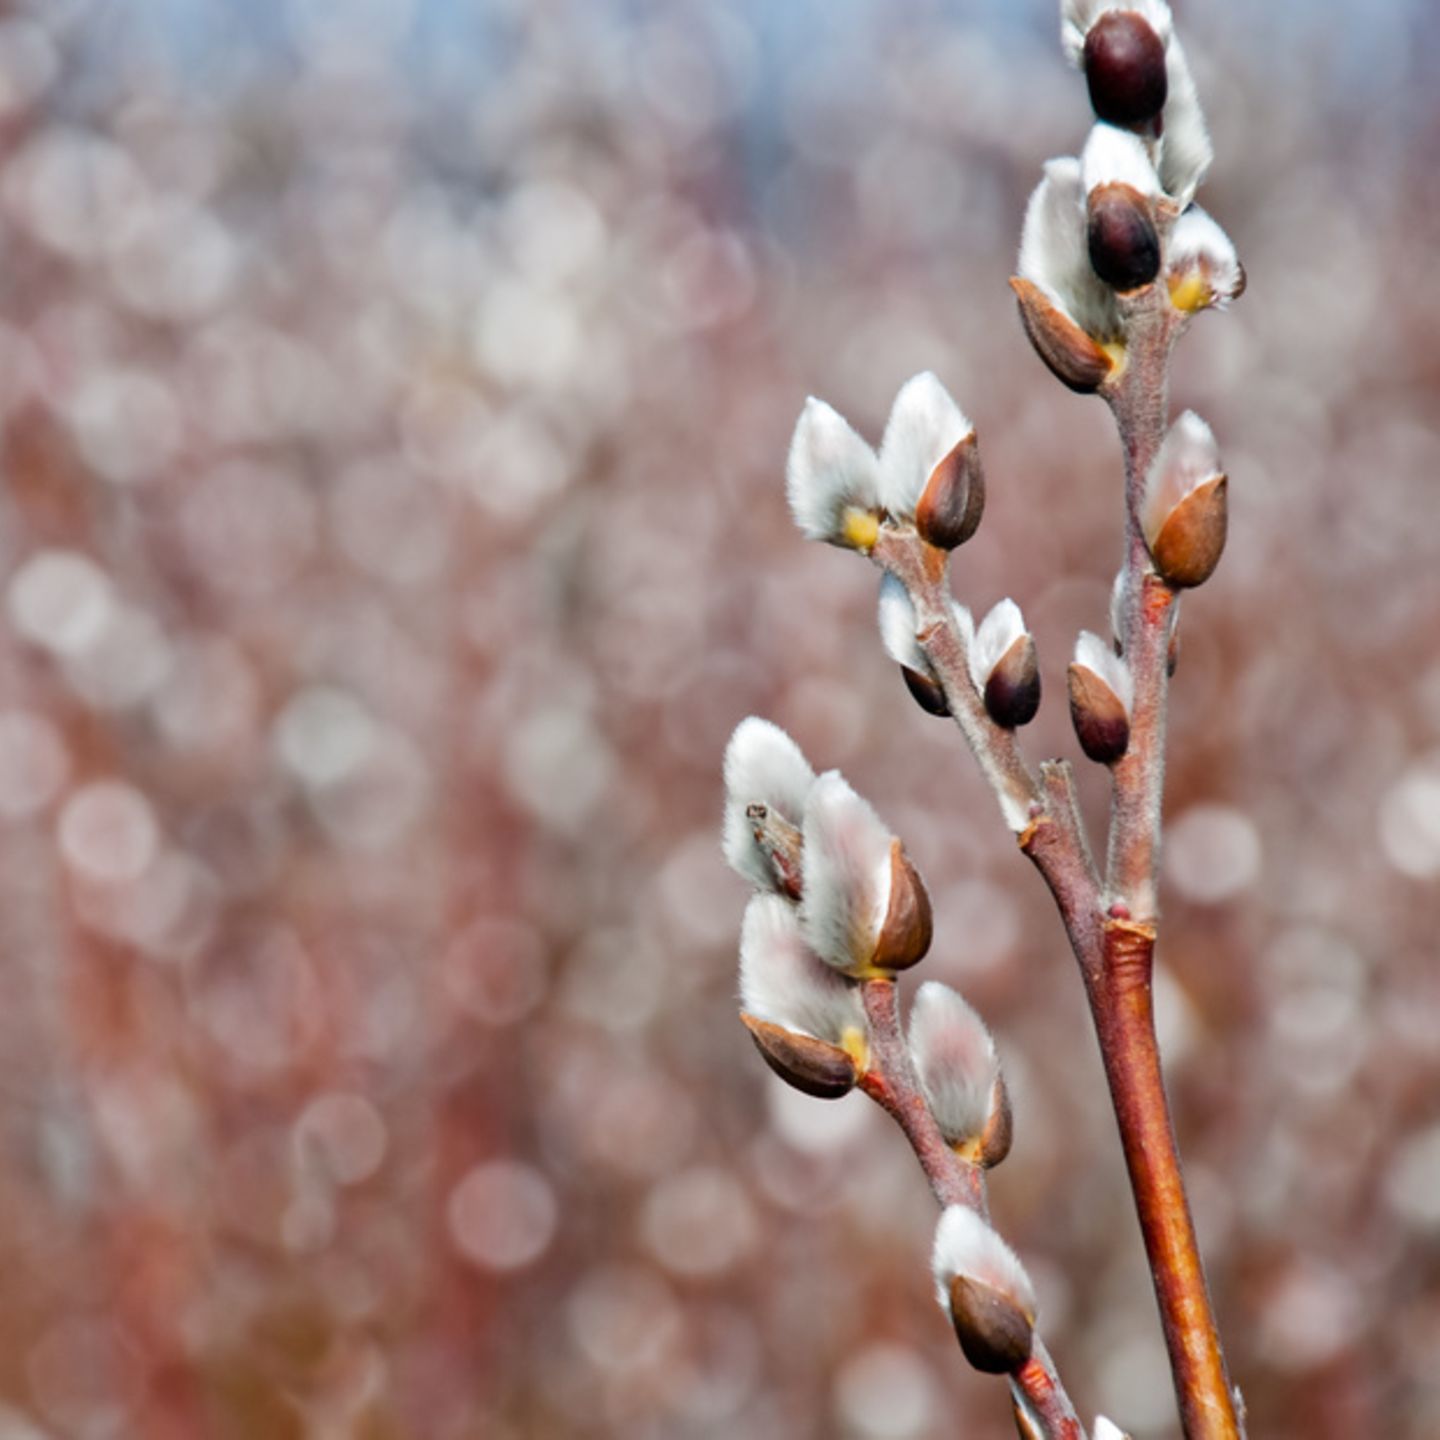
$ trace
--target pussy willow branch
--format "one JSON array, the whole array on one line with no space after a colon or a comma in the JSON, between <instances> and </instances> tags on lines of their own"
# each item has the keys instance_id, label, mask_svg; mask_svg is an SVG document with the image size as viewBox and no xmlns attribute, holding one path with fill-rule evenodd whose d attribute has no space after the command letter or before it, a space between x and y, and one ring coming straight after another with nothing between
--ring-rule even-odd
<instances>
[{"instance_id":1,"label":"pussy willow branch","mask_svg":"<svg viewBox=\"0 0 1440 1440\"><path fill-rule=\"evenodd\" d=\"M952 615L946 558L909 531L885 526L873 550L874 561L903 582L916 609L918 639L943 688L951 712L997 796L1006 820L1052 892L1082 974L1114 1107L1158 1303L1186 1440L1241 1440L1244 1430L1228 1378L1184 1186L1159 1062L1151 994L1163 785L1167 664L1175 611L1175 592L1153 573L1138 517L1144 479L1166 431L1169 353L1181 325L1161 282L1126 300L1129 342L1126 368L1107 396L1117 421L1126 466L1125 593L1120 636L1135 685L1129 748L1112 769L1112 798L1106 881L1102 890L1078 814L1068 767L1050 761L1036 778L1012 733L993 722L970 675L964 637Z\"/></svg>"},{"instance_id":2,"label":"pussy willow branch","mask_svg":"<svg viewBox=\"0 0 1440 1440\"><path fill-rule=\"evenodd\" d=\"M983 1169L961 1157L945 1142L923 1093L900 1024L895 980L883 978L862 982L861 992L868 1023L870 1063L859 1085L896 1120L909 1141L940 1205L963 1205L988 1220L988 1206ZM1028 1418L1039 1440L1084 1440L1084 1432L1047 1349L1036 1333L1029 1359L1009 1377L1016 1408Z\"/></svg>"}]
</instances>

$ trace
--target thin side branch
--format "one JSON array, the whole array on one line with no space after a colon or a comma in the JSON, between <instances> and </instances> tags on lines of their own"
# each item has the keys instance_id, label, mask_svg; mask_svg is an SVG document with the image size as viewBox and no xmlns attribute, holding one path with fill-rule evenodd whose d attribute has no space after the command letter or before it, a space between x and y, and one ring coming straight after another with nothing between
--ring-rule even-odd
<instances>
[{"instance_id":1,"label":"thin side branch","mask_svg":"<svg viewBox=\"0 0 1440 1440\"><path fill-rule=\"evenodd\" d=\"M917 637L940 682L952 715L996 795L1007 825L1018 835L1045 801L1039 784L1021 752L1014 732L997 725L990 717L970 674L966 642L955 619L947 577L948 556L924 543L914 531L883 526L871 554L878 566L895 575L908 591L917 616Z\"/></svg>"},{"instance_id":2,"label":"thin side branch","mask_svg":"<svg viewBox=\"0 0 1440 1440\"><path fill-rule=\"evenodd\" d=\"M909 1141L941 1207L960 1204L988 1220L988 1207L983 1169L959 1156L944 1140L924 1096L900 1024L896 984L892 977L864 981L860 988L869 1028L870 1064L859 1085L896 1120ZM1031 1423L1039 1440L1086 1440L1084 1431L1046 1347L1036 1333L1028 1360L1009 1376L1016 1410Z\"/></svg>"}]
</instances>

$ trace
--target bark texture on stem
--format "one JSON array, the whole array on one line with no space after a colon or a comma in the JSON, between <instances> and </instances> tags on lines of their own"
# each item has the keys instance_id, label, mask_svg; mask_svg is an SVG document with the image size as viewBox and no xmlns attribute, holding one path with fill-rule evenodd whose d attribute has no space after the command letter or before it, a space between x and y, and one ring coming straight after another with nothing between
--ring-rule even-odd
<instances>
[{"instance_id":1,"label":"bark texture on stem","mask_svg":"<svg viewBox=\"0 0 1440 1440\"><path fill-rule=\"evenodd\" d=\"M1154 931L1149 927L1112 919L1104 925L1104 967L1086 984L1160 1312L1186 1440L1237 1440L1243 1433L1221 1349L1171 1125L1154 1026L1152 991Z\"/></svg>"},{"instance_id":2,"label":"bark texture on stem","mask_svg":"<svg viewBox=\"0 0 1440 1440\"><path fill-rule=\"evenodd\" d=\"M1135 921L1153 921L1157 913L1157 877L1161 826L1169 646L1175 592L1154 574L1139 517L1146 478L1164 439L1167 418L1169 358L1179 322L1162 282L1146 288L1125 302L1129 338L1126 369L1107 396L1119 429L1125 472L1125 586L1121 641L1134 684L1129 748L1112 769L1113 800L1107 863L1107 888L1112 898L1122 901Z\"/></svg>"},{"instance_id":3,"label":"bark texture on stem","mask_svg":"<svg viewBox=\"0 0 1440 1440\"><path fill-rule=\"evenodd\" d=\"M1021 833L1029 821L1035 806L1043 802L1039 785L1021 753L1014 731L1004 729L991 718L970 673L967 643L956 622L948 582L948 554L924 543L913 530L900 530L885 526L872 550L872 559L904 584L916 612L918 641L939 680L952 715L998 799L1004 819L1012 831Z\"/></svg>"}]
</instances>

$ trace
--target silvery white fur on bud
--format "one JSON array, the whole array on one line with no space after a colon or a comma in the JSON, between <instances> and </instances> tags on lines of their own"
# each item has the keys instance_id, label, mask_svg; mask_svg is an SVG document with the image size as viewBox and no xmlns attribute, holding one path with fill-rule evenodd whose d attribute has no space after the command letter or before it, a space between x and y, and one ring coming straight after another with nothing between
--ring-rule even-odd
<instances>
[{"instance_id":1,"label":"silvery white fur on bud","mask_svg":"<svg viewBox=\"0 0 1440 1440\"><path fill-rule=\"evenodd\" d=\"M1012 599L1006 598L997 603L985 616L975 633L975 638L970 650L970 672L977 689L983 693L987 681L994 667L1016 641L1026 634L1022 611Z\"/></svg>"},{"instance_id":2,"label":"silvery white fur on bud","mask_svg":"<svg viewBox=\"0 0 1440 1440\"><path fill-rule=\"evenodd\" d=\"M1185 412L1172 424L1147 475L1141 510L1141 525L1157 573L1174 587L1185 588L1201 584L1212 574L1223 552L1227 529L1227 485L1212 432L1194 412Z\"/></svg>"},{"instance_id":3,"label":"silvery white fur on bud","mask_svg":"<svg viewBox=\"0 0 1440 1440\"><path fill-rule=\"evenodd\" d=\"M804 850L804 893L800 915L806 940L820 958L842 972L863 971L870 963L890 906L893 836L870 805L854 791L836 770L822 773L807 796L803 820Z\"/></svg>"},{"instance_id":4,"label":"silvery white fur on bud","mask_svg":"<svg viewBox=\"0 0 1440 1440\"><path fill-rule=\"evenodd\" d=\"M1074 157L1057 157L1046 162L1043 177L1026 206L1018 264L1018 276L1035 284L1067 318L1093 339L1102 342L1119 338L1123 331L1113 292L1096 276L1089 262L1085 194L1080 161Z\"/></svg>"},{"instance_id":5,"label":"silvery white fur on bud","mask_svg":"<svg viewBox=\"0 0 1440 1440\"><path fill-rule=\"evenodd\" d=\"M868 552L878 531L879 467L875 452L831 406L811 396L806 403L795 428L787 463L787 495L794 520L807 537Z\"/></svg>"},{"instance_id":6,"label":"silvery white fur on bud","mask_svg":"<svg viewBox=\"0 0 1440 1440\"><path fill-rule=\"evenodd\" d=\"M959 1205L949 1205L935 1232L935 1252L932 1263L940 1306L949 1316L967 1360L987 1374L1013 1374L1030 1357L1035 1331L1035 1294L1024 1268L1008 1245L975 1212Z\"/></svg>"},{"instance_id":7,"label":"silvery white fur on bud","mask_svg":"<svg viewBox=\"0 0 1440 1440\"><path fill-rule=\"evenodd\" d=\"M1213 158L1213 150L1196 89L1167 5L1158 0L1062 0L1062 46L1072 65L1083 66L1086 39L1092 27L1107 11L1134 10L1147 22L1164 44L1166 69L1166 99L1160 116L1159 139L1151 145L1156 167L1164 190L1182 209L1190 203Z\"/></svg>"},{"instance_id":8,"label":"silvery white fur on bud","mask_svg":"<svg viewBox=\"0 0 1440 1440\"><path fill-rule=\"evenodd\" d=\"M1127 571L1122 568L1117 574L1112 584L1109 612L1115 651L1121 656L1124 652L1124 611L1127 593Z\"/></svg>"},{"instance_id":9,"label":"silvery white fur on bud","mask_svg":"<svg viewBox=\"0 0 1440 1440\"><path fill-rule=\"evenodd\" d=\"M756 894L749 903L742 926L740 946L740 980L742 1009L755 1017L843 1048L853 1035L865 1032L865 1019L858 988L816 956L805 941L796 909L777 894Z\"/></svg>"},{"instance_id":10,"label":"silvery white fur on bud","mask_svg":"<svg viewBox=\"0 0 1440 1440\"><path fill-rule=\"evenodd\" d=\"M782 729L767 720L752 716L739 723L725 751L724 766L726 797L723 831L723 850L728 863L744 878L764 891L777 889L777 877L772 859L758 842L749 808L759 804L773 811L798 832L802 824L806 799L815 781L815 773L796 744Z\"/></svg>"},{"instance_id":11,"label":"silvery white fur on bud","mask_svg":"<svg viewBox=\"0 0 1440 1440\"><path fill-rule=\"evenodd\" d=\"M1000 1071L993 1040L982 1019L954 989L932 980L918 988L911 1010L908 1031L909 1047L930 1108L945 1140L955 1146L981 1138L997 1101L996 1089Z\"/></svg>"},{"instance_id":12,"label":"silvery white fur on bud","mask_svg":"<svg viewBox=\"0 0 1440 1440\"><path fill-rule=\"evenodd\" d=\"M1128 715L1133 707L1133 679L1128 666L1097 634L1083 630L1077 638L1074 657L1074 663L1095 673L1119 699Z\"/></svg>"},{"instance_id":13,"label":"silvery white fur on bud","mask_svg":"<svg viewBox=\"0 0 1440 1440\"><path fill-rule=\"evenodd\" d=\"M1091 1440L1130 1440L1130 1437L1104 1415L1097 1417Z\"/></svg>"},{"instance_id":14,"label":"silvery white fur on bud","mask_svg":"<svg viewBox=\"0 0 1440 1440\"><path fill-rule=\"evenodd\" d=\"M1194 411L1184 411L1170 426L1147 474L1141 509L1141 523L1147 539L1152 544L1165 520L1177 505L1201 485L1223 474L1217 442L1209 426Z\"/></svg>"},{"instance_id":15,"label":"silvery white fur on bud","mask_svg":"<svg viewBox=\"0 0 1440 1440\"><path fill-rule=\"evenodd\" d=\"M1203 209L1193 204L1176 222L1169 237L1166 254L1167 281L1172 300L1179 309L1189 312L1210 307L1222 310L1245 289L1245 275L1233 243L1219 224Z\"/></svg>"},{"instance_id":16,"label":"silvery white fur on bud","mask_svg":"<svg viewBox=\"0 0 1440 1440\"><path fill-rule=\"evenodd\" d=\"M902 582L892 574L886 572L881 581L878 606L878 623L884 648L892 660L904 667L938 681L917 639L918 620L911 597Z\"/></svg>"},{"instance_id":17,"label":"silvery white fur on bud","mask_svg":"<svg viewBox=\"0 0 1440 1440\"><path fill-rule=\"evenodd\" d=\"M1086 38L1094 24L1107 12L1119 10L1136 12L1149 24L1163 42L1168 44L1173 34L1173 21L1168 5L1162 0L1061 0L1061 44L1067 59L1076 68L1082 65Z\"/></svg>"},{"instance_id":18,"label":"silvery white fur on bud","mask_svg":"<svg viewBox=\"0 0 1440 1440\"><path fill-rule=\"evenodd\" d=\"M1030 722L1038 711L1041 696L1040 675L1034 642L1026 630L1019 607L1008 597L992 608L981 624L970 652L971 676L992 719L1004 728L1012 729Z\"/></svg>"},{"instance_id":19,"label":"silvery white fur on bud","mask_svg":"<svg viewBox=\"0 0 1440 1440\"><path fill-rule=\"evenodd\" d=\"M1035 1290L1018 1256L975 1212L962 1205L948 1205L935 1230L935 1248L931 1256L930 1267L935 1277L935 1297L947 1315L950 1311L950 1287L958 1275L976 1281L1007 1297L1033 1322L1036 1312Z\"/></svg>"},{"instance_id":20,"label":"silvery white fur on bud","mask_svg":"<svg viewBox=\"0 0 1440 1440\"><path fill-rule=\"evenodd\" d=\"M1160 179L1166 192L1182 210L1189 205L1213 160L1213 147L1195 86L1178 37L1171 36L1166 48L1168 95L1162 114L1162 133L1157 164Z\"/></svg>"},{"instance_id":21,"label":"silvery white fur on bud","mask_svg":"<svg viewBox=\"0 0 1440 1440\"><path fill-rule=\"evenodd\" d=\"M1124 185L1146 198L1158 197L1161 188L1159 179L1144 141L1134 133L1105 123L1097 123L1092 128L1081 156L1082 183L1087 194L1107 185Z\"/></svg>"},{"instance_id":22,"label":"silvery white fur on bud","mask_svg":"<svg viewBox=\"0 0 1440 1440\"><path fill-rule=\"evenodd\" d=\"M935 469L966 437L974 435L974 427L934 374L926 370L908 380L898 393L886 425L879 452L879 496L882 506L896 518L913 519L925 487Z\"/></svg>"},{"instance_id":23,"label":"silvery white fur on bud","mask_svg":"<svg viewBox=\"0 0 1440 1440\"><path fill-rule=\"evenodd\" d=\"M1133 698L1133 681L1128 664L1092 632L1081 632L1067 677L1072 721L1082 749L1096 763L1111 764L1123 756L1128 746Z\"/></svg>"}]
</instances>

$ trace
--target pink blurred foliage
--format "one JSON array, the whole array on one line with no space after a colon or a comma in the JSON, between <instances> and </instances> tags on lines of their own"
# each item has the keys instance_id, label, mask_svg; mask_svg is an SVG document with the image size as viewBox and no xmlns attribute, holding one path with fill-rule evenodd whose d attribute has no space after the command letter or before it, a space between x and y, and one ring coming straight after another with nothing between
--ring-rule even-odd
<instances>
[{"instance_id":1,"label":"pink blurred foliage","mask_svg":"<svg viewBox=\"0 0 1440 1440\"><path fill-rule=\"evenodd\" d=\"M792 530L780 482L786 439L808 390L875 432L900 381L932 367L980 426L991 500L957 583L977 613L1013 594L1036 633L1047 692L1035 749L1070 754L1062 669L1076 628L1103 626L1120 504L1115 449L1099 405L1060 392L1027 349L1006 284L1030 178L1082 123L1084 95L1054 57L1048 7L1032 33L932 7L858 7L792 54L740 7L499 5L474 83L430 92L400 56L415 5L290 6L285 39L200 81L146 46L119 44L105 5L6 6L0 25L0 556L0 948L11 999L1 1016L0 1435L530 1440L563 1436L915 1439L1009 1434L1004 1397L966 1372L928 1290L931 1202L899 1139L855 1096L826 1106L771 1081L734 1018L740 887L718 857L719 755L738 718L765 713L878 802L931 881L938 941L920 976L956 982L993 1024L1014 1095L1018 1138L992 1199L1037 1281L1047 1334L1084 1413L1115 1412L1141 1440L1174 1426L1163 1350L1081 999L1047 900L1009 847L953 734L914 708L874 636L874 577ZM1211 1282L1255 1436L1433 1435L1440 1426L1440 982L1432 939L1440 919L1440 529L1437 525L1434 94L1403 75L1373 108L1297 58L1267 69L1234 5L1191 21L1220 158L1206 201L1240 245L1251 288L1231 316L1204 318L1182 351L1176 392L1224 435L1234 511L1223 567L1187 610L1172 716L1162 1038Z\"/></svg>"}]
</instances>

